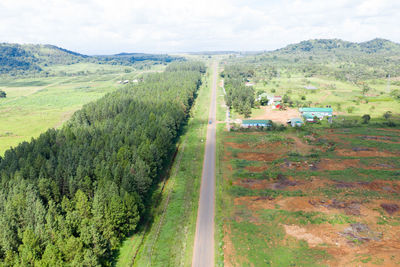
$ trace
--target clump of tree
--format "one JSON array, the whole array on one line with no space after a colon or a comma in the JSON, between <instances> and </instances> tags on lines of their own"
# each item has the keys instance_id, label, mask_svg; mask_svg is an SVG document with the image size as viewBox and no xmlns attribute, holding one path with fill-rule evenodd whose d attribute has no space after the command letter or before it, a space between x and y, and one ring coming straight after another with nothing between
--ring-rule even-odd
<instances>
[{"instance_id":1,"label":"clump of tree","mask_svg":"<svg viewBox=\"0 0 400 267\"><path fill-rule=\"evenodd\" d=\"M364 114L361 119L362 119L362 123L364 124L368 124L370 122L371 118L372 117L368 114Z\"/></svg>"},{"instance_id":2,"label":"clump of tree","mask_svg":"<svg viewBox=\"0 0 400 267\"><path fill-rule=\"evenodd\" d=\"M201 72L205 70L202 64L184 64L172 63L164 73L150 74L144 77L144 81L137 86L129 86L109 94L95 102L84 106L80 111L76 112L61 130L50 129L37 138L6 151L4 157L0 159L0 265L11 266L25 266L29 265L42 266L86 266L109 265L113 250L119 246L122 239L135 230L146 208L152 184L157 181L175 151L175 143L188 116L197 91L201 83Z\"/></svg>"},{"instance_id":3,"label":"clump of tree","mask_svg":"<svg viewBox=\"0 0 400 267\"><path fill-rule=\"evenodd\" d=\"M225 78L224 83L226 93L225 98L226 103L229 108L232 108L240 114L242 114L246 117L250 117L251 113L251 108L253 108L255 103L255 92L252 86L245 86L245 82L254 75L254 70L241 65L227 65L222 75Z\"/></svg>"},{"instance_id":4,"label":"clump of tree","mask_svg":"<svg viewBox=\"0 0 400 267\"><path fill-rule=\"evenodd\" d=\"M0 98L6 98L6 94L7 96L6 92L0 89Z\"/></svg>"}]
</instances>

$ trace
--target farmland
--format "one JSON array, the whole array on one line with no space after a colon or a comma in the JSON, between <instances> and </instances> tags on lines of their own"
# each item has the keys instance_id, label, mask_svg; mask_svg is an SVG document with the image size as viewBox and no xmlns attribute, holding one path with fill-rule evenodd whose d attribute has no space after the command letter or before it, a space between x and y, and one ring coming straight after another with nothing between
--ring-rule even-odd
<instances>
[{"instance_id":1,"label":"farmland","mask_svg":"<svg viewBox=\"0 0 400 267\"><path fill-rule=\"evenodd\" d=\"M220 129L219 155L221 190L221 210L225 211L222 216L223 224L223 249L225 266L261 265L280 266L300 265L315 266L346 266L359 264L392 266L399 265L400 259L397 252L400 246L400 194L400 131L396 129L364 127L331 129L327 128L310 128L299 130L290 129L283 132L227 132Z\"/></svg>"},{"instance_id":2,"label":"farmland","mask_svg":"<svg viewBox=\"0 0 400 267\"><path fill-rule=\"evenodd\" d=\"M43 75L34 75L13 77L4 75L0 82L0 88L7 93L7 98L0 99L0 151L1 156L10 146L14 146L23 141L29 141L32 137L36 137L49 128L58 128L71 117L74 112L79 109L85 104L94 101L107 93L113 91L122 86L116 81L128 79L134 79L139 76L144 72L157 71L164 69L163 65L155 65L139 71L135 66L103 65L92 63L78 63L70 65L55 65L50 67L46 67L44 71L48 73L50 77L43 77Z\"/></svg>"}]
</instances>

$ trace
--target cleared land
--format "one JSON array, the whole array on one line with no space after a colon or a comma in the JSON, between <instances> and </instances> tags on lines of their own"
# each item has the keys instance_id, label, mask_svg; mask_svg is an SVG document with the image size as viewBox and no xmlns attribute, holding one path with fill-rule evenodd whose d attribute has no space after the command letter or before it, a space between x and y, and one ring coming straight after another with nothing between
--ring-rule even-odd
<instances>
[{"instance_id":1,"label":"cleared land","mask_svg":"<svg viewBox=\"0 0 400 267\"><path fill-rule=\"evenodd\" d=\"M123 66L102 65L89 63L78 63L78 64L48 67L47 71L51 74L60 75L53 77L2 78L0 82L0 88L7 93L7 98L0 99L0 156L7 149L23 141L29 141L32 137L36 137L49 128L57 128L70 118L73 113L84 105L99 98L105 94L123 86L116 83L120 80L132 79L138 76L142 71L135 70L133 67ZM155 66L152 71L158 71L162 66Z\"/></svg>"},{"instance_id":2,"label":"cleared land","mask_svg":"<svg viewBox=\"0 0 400 267\"><path fill-rule=\"evenodd\" d=\"M355 128L287 130L283 132L225 132L221 127L219 132L218 159L220 169L219 176L219 185L218 213L221 223L223 260L225 266L397 266L400 262L399 254L400 242L400 129L359 127Z\"/></svg>"}]
</instances>

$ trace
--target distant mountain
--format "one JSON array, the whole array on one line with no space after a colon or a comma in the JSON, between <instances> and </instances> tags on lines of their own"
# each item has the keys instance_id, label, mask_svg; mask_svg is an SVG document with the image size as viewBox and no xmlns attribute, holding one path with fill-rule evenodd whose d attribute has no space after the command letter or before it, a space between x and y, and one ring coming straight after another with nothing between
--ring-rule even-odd
<instances>
[{"instance_id":1,"label":"distant mountain","mask_svg":"<svg viewBox=\"0 0 400 267\"><path fill-rule=\"evenodd\" d=\"M43 45L23 44L25 45L16 44L0 43L0 73L4 73L26 71L41 71L43 66L58 64L71 64L79 62L89 57L84 55L51 45Z\"/></svg>"},{"instance_id":2,"label":"distant mountain","mask_svg":"<svg viewBox=\"0 0 400 267\"><path fill-rule=\"evenodd\" d=\"M358 43L345 41L338 39L314 39L300 42L296 44L292 44L280 49L274 51L272 52L285 53L306 53L333 52L337 52L370 53L400 53L400 44L384 39L377 38L370 41Z\"/></svg>"},{"instance_id":3,"label":"distant mountain","mask_svg":"<svg viewBox=\"0 0 400 267\"><path fill-rule=\"evenodd\" d=\"M0 74L20 74L32 72L39 72L43 70L43 67L54 65L65 65L74 64L80 62L92 62L102 64L125 65L131 65L139 61L154 61L162 63L178 60L184 60L180 57L170 56L165 54L159 55L155 54L133 53L122 53L114 55L87 56L52 45L30 44L20 44L0 43Z\"/></svg>"},{"instance_id":4,"label":"distant mountain","mask_svg":"<svg viewBox=\"0 0 400 267\"><path fill-rule=\"evenodd\" d=\"M157 61L161 62L166 63L178 60L184 60L184 58L175 56L171 56L166 54L157 54L135 53L127 53L123 52L125 53L121 53L113 55L104 55L96 56L92 57L95 58L100 61L111 64L116 64L127 65L142 61Z\"/></svg>"}]
</instances>

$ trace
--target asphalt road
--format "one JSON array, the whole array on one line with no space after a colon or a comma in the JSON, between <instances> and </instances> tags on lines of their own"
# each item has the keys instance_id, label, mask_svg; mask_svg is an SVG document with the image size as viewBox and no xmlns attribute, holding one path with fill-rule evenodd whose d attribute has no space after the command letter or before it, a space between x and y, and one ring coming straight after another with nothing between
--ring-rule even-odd
<instances>
[{"instance_id":1,"label":"asphalt road","mask_svg":"<svg viewBox=\"0 0 400 267\"><path fill-rule=\"evenodd\" d=\"M205 151L202 174L198 212L192 264L193 267L210 267L214 266L214 224L215 202L215 168L216 146L216 102L217 70L217 63L214 61L213 68L212 92L209 115L209 121L213 122L208 125Z\"/></svg>"}]
</instances>

